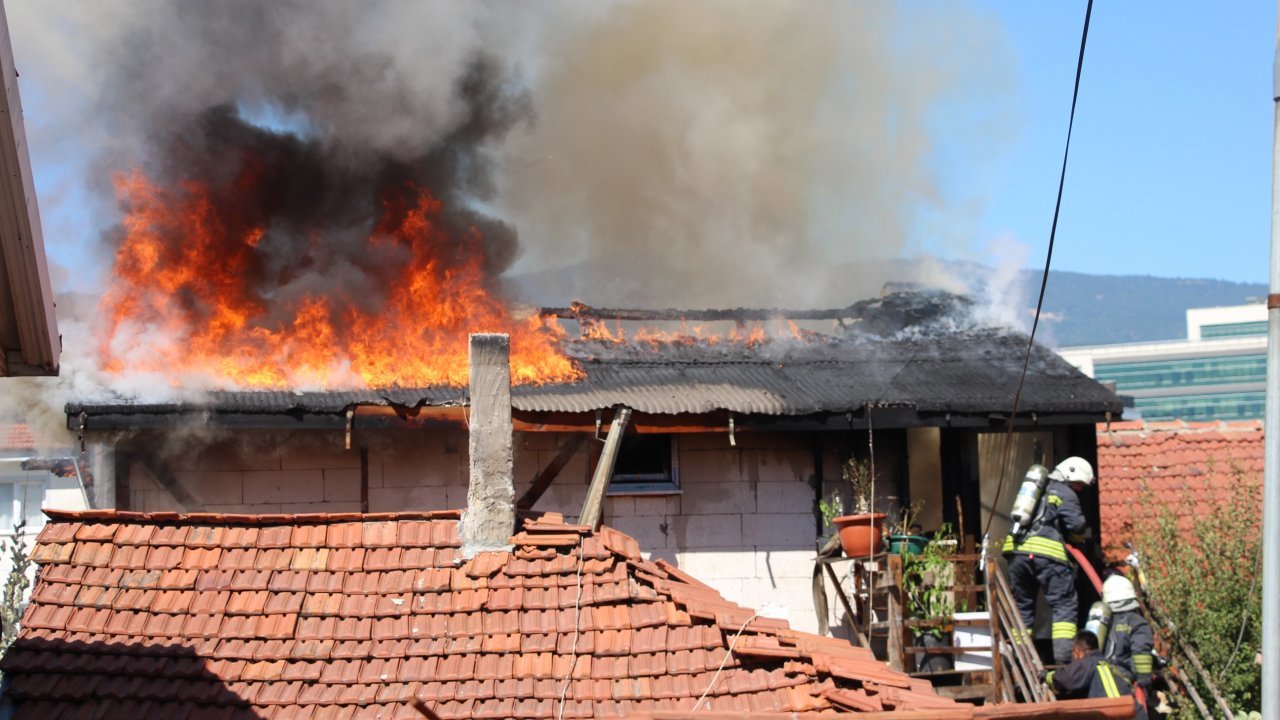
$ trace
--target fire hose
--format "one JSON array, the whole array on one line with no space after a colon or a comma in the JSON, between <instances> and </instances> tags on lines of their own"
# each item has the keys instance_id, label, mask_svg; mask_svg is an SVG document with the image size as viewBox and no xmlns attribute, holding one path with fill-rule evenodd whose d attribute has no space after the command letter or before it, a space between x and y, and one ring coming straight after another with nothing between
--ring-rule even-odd
<instances>
[{"instance_id":1,"label":"fire hose","mask_svg":"<svg viewBox=\"0 0 1280 720\"><path fill-rule=\"evenodd\" d=\"M1065 547L1091 582L1097 592L1101 595L1103 587L1103 582L1091 563L1083 552L1073 545L1064 543ZM1135 683L1132 688L1135 697L1144 708L1148 707L1146 695L1142 688Z\"/></svg>"}]
</instances>

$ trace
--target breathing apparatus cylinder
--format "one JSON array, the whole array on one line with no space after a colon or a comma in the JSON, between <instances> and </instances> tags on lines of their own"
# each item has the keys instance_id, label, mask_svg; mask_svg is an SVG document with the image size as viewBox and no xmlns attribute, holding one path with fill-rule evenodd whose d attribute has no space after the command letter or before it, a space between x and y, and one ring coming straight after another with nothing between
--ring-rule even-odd
<instances>
[{"instance_id":1,"label":"breathing apparatus cylinder","mask_svg":"<svg viewBox=\"0 0 1280 720\"><path fill-rule=\"evenodd\" d=\"M1093 603L1088 614L1088 619L1083 629L1093 634L1097 638L1099 649L1104 648L1112 617L1112 611L1108 605L1100 600Z\"/></svg>"},{"instance_id":2,"label":"breathing apparatus cylinder","mask_svg":"<svg viewBox=\"0 0 1280 720\"><path fill-rule=\"evenodd\" d=\"M1044 465L1034 464L1026 472L1010 512L1011 532L1015 539L1021 541L1021 536L1025 533L1035 514L1040 499L1048 483L1049 477L1049 471Z\"/></svg>"}]
</instances>

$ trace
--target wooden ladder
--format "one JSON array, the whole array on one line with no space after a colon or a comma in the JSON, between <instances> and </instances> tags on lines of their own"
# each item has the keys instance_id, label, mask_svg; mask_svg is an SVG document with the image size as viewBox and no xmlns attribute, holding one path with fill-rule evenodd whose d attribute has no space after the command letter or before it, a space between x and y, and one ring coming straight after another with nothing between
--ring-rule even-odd
<instances>
[{"instance_id":1,"label":"wooden ladder","mask_svg":"<svg viewBox=\"0 0 1280 720\"><path fill-rule=\"evenodd\" d=\"M1053 691L1040 680L1044 670L1030 634L1025 627L1013 598L1005 572L993 558L988 558L986 564L987 604L992 617L993 679L998 697L1004 702L1052 702L1055 698Z\"/></svg>"}]
</instances>

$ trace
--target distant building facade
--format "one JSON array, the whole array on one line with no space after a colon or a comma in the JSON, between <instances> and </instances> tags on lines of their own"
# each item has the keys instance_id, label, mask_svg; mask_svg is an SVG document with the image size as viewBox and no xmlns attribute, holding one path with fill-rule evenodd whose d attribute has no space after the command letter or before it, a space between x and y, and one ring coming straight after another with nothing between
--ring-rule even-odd
<instances>
[{"instance_id":1,"label":"distant building facade","mask_svg":"<svg viewBox=\"0 0 1280 720\"><path fill-rule=\"evenodd\" d=\"M1117 393L1133 400L1134 413L1126 407L1126 418L1140 417L1147 420L1227 421L1259 419L1263 416L1265 395L1267 311L1264 303L1187 310L1187 340L1088 346L1059 349L1060 355L1087 374L1104 383L1114 383Z\"/></svg>"}]
</instances>

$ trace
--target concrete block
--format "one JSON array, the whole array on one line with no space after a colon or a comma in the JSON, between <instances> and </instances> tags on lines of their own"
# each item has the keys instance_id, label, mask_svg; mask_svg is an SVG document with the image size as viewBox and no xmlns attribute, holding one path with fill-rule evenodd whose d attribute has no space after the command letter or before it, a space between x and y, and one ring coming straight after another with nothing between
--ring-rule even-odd
<instances>
[{"instance_id":1,"label":"concrete block","mask_svg":"<svg viewBox=\"0 0 1280 720\"><path fill-rule=\"evenodd\" d=\"M812 550L817 536L816 525L813 514L762 514L744 515L742 520L743 536L743 543L756 546L787 547Z\"/></svg>"},{"instance_id":2,"label":"concrete block","mask_svg":"<svg viewBox=\"0 0 1280 720\"><path fill-rule=\"evenodd\" d=\"M669 525L664 518L656 516L630 517L606 518L606 523L610 526L635 538L639 544L641 551L649 553L670 549L669 538Z\"/></svg>"},{"instance_id":3,"label":"concrete block","mask_svg":"<svg viewBox=\"0 0 1280 720\"><path fill-rule=\"evenodd\" d=\"M292 471L253 471L244 473L244 504L272 503L299 503L323 501L324 485L323 472L318 470L294 470Z\"/></svg>"},{"instance_id":4,"label":"concrete block","mask_svg":"<svg viewBox=\"0 0 1280 720\"><path fill-rule=\"evenodd\" d=\"M181 486L185 489L203 506L229 504L239 504L245 502L243 494L244 484L243 472L235 471L183 471L176 474L176 478Z\"/></svg>"},{"instance_id":5,"label":"concrete block","mask_svg":"<svg viewBox=\"0 0 1280 720\"><path fill-rule=\"evenodd\" d=\"M586 496L587 486L580 484L562 484L558 481L551 485L534 506L533 510L563 512L566 516L571 515L577 516L580 512Z\"/></svg>"},{"instance_id":6,"label":"concrete block","mask_svg":"<svg viewBox=\"0 0 1280 720\"><path fill-rule=\"evenodd\" d=\"M444 486L465 476L466 467L465 460L457 454L447 454L437 447L437 452L429 454L417 451L411 452L394 451L382 457L382 487Z\"/></svg>"},{"instance_id":7,"label":"concrete block","mask_svg":"<svg viewBox=\"0 0 1280 720\"><path fill-rule=\"evenodd\" d=\"M635 516L668 516L681 514L681 495L665 495L663 496L633 496L634 512Z\"/></svg>"},{"instance_id":8,"label":"concrete block","mask_svg":"<svg viewBox=\"0 0 1280 720\"><path fill-rule=\"evenodd\" d=\"M447 490L437 486L421 486L416 488L390 488L370 489L369 498L369 512L391 512L407 510L436 510L449 508ZM465 505L465 494L463 504Z\"/></svg>"},{"instance_id":9,"label":"concrete block","mask_svg":"<svg viewBox=\"0 0 1280 720\"><path fill-rule=\"evenodd\" d=\"M204 508L204 511L216 513L233 514L246 514L281 513L281 504L275 504L267 503L265 504L243 504L209 505Z\"/></svg>"},{"instance_id":10,"label":"concrete block","mask_svg":"<svg viewBox=\"0 0 1280 720\"><path fill-rule=\"evenodd\" d=\"M685 551L720 548L739 548L745 545L742 535L742 515L719 515L679 516L671 518L671 543L675 548Z\"/></svg>"},{"instance_id":11,"label":"concrete block","mask_svg":"<svg viewBox=\"0 0 1280 720\"><path fill-rule=\"evenodd\" d=\"M812 512L815 501L815 490L806 482L759 482L756 487L757 508L763 512L796 513Z\"/></svg>"},{"instance_id":12,"label":"concrete block","mask_svg":"<svg viewBox=\"0 0 1280 720\"><path fill-rule=\"evenodd\" d=\"M280 449L280 459L281 469L288 470L324 469L333 468L360 468L360 452L358 448L345 449L345 433L322 433L317 435L306 435L296 434L290 441L283 444Z\"/></svg>"},{"instance_id":13,"label":"concrete block","mask_svg":"<svg viewBox=\"0 0 1280 720\"><path fill-rule=\"evenodd\" d=\"M547 453L525 448L517 443L514 450L513 475L516 482L531 483L552 456L552 453Z\"/></svg>"},{"instance_id":14,"label":"concrete block","mask_svg":"<svg viewBox=\"0 0 1280 720\"><path fill-rule=\"evenodd\" d=\"M807 449L800 451L760 450L743 450L741 457L744 479L756 482L787 482L806 483L813 472L812 452Z\"/></svg>"},{"instance_id":15,"label":"concrete block","mask_svg":"<svg viewBox=\"0 0 1280 720\"><path fill-rule=\"evenodd\" d=\"M699 515L755 513L757 509L755 489L749 484L744 482L710 482L689 484L682 489L681 500L681 514L685 516L695 516Z\"/></svg>"},{"instance_id":16,"label":"concrete block","mask_svg":"<svg viewBox=\"0 0 1280 720\"><path fill-rule=\"evenodd\" d=\"M278 433L265 433L237 432L230 436L203 447L195 453L196 467L201 470L219 471L224 470L271 470L280 468L280 457L281 447L289 444L289 438ZM176 458L168 465L172 468L185 466Z\"/></svg>"},{"instance_id":17,"label":"concrete block","mask_svg":"<svg viewBox=\"0 0 1280 720\"><path fill-rule=\"evenodd\" d=\"M756 575L756 553L750 547L718 551L695 551L678 553L679 567L704 582L710 582L712 578L725 578L754 579Z\"/></svg>"},{"instance_id":18,"label":"concrete block","mask_svg":"<svg viewBox=\"0 0 1280 720\"><path fill-rule=\"evenodd\" d=\"M603 511L603 515L607 522L614 518L625 517L631 517L636 515L634 498L630 496L606 496L604 500Z\"/></svg>"},{"instance_id":19,"label":"concrete block","mask_svg":"<svg viewBox=\"0 0 1280 720\"><path fill-rule=\"evenodd\" d=\"M323 470L324 486L324 501L329 502L354 502L359 505L361 493L361 470L357 468L328 468Z\"/></svg>"},{"instance_id":20,"label":"concrete block","mask_svg":"<svg viewBox=\"0 0 1280 720\"><path fill-rule=\"evenodd\" d=\"M732 450L706 451L687 451L682 447L679 452L679 471L681 487L685 489L700 483L713 482L736 482L742 478L737 451Z\"/></svg>"},{"instance_id":21,"label":"concrete block","mask_svg":"<svg viewBox=\"0 0 1280 720\"><path fill-rule=\"evenodd\" d=\"M334 502L281 504L279 512L300 514L305 513L327 513L360 512L360 502Z\"/></svg>"},{"instance_id":22,"label":"concrete block","mask_svg":"<svg viewBox=\"0 0 1280 720\"><path fill-rule=\"evenodd\" d=\"M794 547L782 548L757 547L755 555L756 560L755 577L764 578L771 578L773 582L780 583L789 580L802 580L807 582L811 579L815 549L812 545L801 550Z\"/></svg>"}]
</instances>

